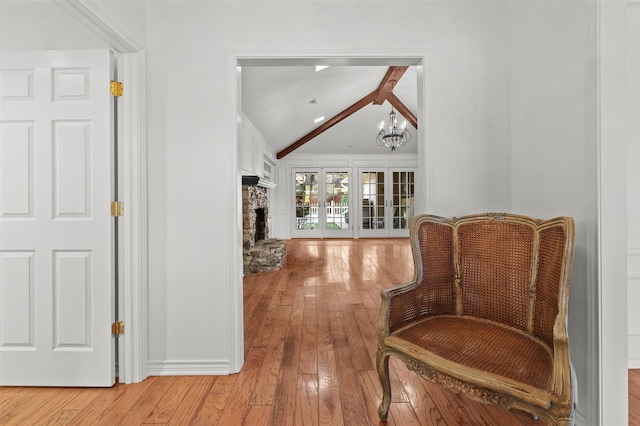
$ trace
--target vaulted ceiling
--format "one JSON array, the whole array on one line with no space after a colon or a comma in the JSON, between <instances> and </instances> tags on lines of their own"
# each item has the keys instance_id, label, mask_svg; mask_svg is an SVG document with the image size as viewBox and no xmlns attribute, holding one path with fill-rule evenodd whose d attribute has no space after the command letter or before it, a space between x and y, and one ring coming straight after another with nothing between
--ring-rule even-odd
<instances>
[{"instance_id":1,"label":"vaulted ceiling","mask_svg":"<svg viewBox=\"0 0 640 426\"><path fill-rule=\"evenodd\" d=\"M388 99L394 100L396 111L401 112L399 105L404 105L407 109L398 120L401 124L406 118L413 139L407 145L398 149L397 153L417 153L417 137L415 123L418 110L417 93L417 68L411 65L406 70L386 65L336 65L317 71L312 64L298 65L271 63L267 65L242 65L242 110L278 154L281 159L291 152L297 154L394 154L387 148L377 146L375 142L381 121L387 123L391 105ZM373 101L378 94L387 99L378 106ZM337 116L340 120L330 128L324 129ZM324 120L314 123L315 119L324 116ZM394 79L398 80L392 85L388 83ZM388 76L388 72L394 72L395 76ZM389 93L390 85L394 89Z\"/></svg>"}]
</instances>

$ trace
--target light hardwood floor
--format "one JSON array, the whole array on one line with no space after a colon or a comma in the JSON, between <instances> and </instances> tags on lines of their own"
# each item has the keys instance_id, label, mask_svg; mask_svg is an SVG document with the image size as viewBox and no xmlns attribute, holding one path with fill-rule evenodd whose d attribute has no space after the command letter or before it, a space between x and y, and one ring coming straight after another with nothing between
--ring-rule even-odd
<instances>
[{"instance_id":1,"label":"light hardwood floor","mask_svg":"<svg viewBox=\"0 0 640 426\"><path fill-rule=\"evenodd\" d=\"M287 261L282 270L248 276L244 280L245 336L245 363L240 374L225 376L151 377L136 385L117 385L109 389L0 387L0 425L235 425L379 425L376 409L380 399L380 389L374 364L376 345L374 323L379 313L379 290L411 279L413 268L407 239L362 239L357 240L290 240L287 245ZM387 425L542 425L525 414L475 403L420 379L392 357L391 365L393 401ZM640 370L631 370L629 376L630 402L629 407L630 425L640 424Z\"/></svg>"}]
</instances>

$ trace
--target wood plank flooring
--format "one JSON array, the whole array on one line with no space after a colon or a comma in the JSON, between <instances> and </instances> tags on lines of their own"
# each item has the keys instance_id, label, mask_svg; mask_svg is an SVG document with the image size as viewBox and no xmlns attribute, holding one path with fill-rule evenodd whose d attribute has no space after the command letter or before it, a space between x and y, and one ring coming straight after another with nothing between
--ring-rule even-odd
<instances>
[{"instance_id":1,"label":"wood plank flooring","mask_svg":"<svg viewBox=\"0 0 640 426\"><path fill-rule=\"evenodd\" d=\"M378 425L377 408L380 398L380 388L374 366L376 346L374 323L379 312L379 290L411 279L413 267L407 239L362 239L357 240L292 240L287 242L287 260L282 270L248 276L244 279L245 363L240 373L228 376L151 377L135 385L117 385L109 389L49 388L0 387L0 425L210 425ZM523 412L507 411L473 402L426 382L407 370L403 364L391 357L392 399L388 425L542 425ZM629 372L630 406L630 425L640 424L640 369Z\"/></svg>"}]
</instances>

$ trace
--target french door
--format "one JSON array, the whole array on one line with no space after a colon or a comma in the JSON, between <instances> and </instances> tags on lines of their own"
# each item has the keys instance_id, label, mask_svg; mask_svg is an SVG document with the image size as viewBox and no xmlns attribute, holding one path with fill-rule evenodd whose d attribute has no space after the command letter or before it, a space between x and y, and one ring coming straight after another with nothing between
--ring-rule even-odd
<instances>
[{"instance_id":1,"label":"french door","mask_svg":"<svg viewBox=\"0 0 640 426\"><path fill-rule=\"evenodd\" d=\"M388 224L387 211L388 203L386 177L386 172L381 170L361 171L360 176L361 195L360 200L361 223L360 236L388 236Z\"/></svg>"},{"instance_id":2,"label":"french door","mask_svg":"<svg viewBox=\"0 0 640 426\"><path fill-rule=\"evenodd\" d=\"M359 223L360 227L359 236L364 237L404 237L409 235L410 222L414 214L415 171L411 169L362 169L359 174L360 180L360 194L358 211L360 215Z\"/></svg>"},{"instance_id":3,"label":"french door","mask_svg":"<svg viewBox=\"0 0 640 426\"><path fill-rule=\"evenodd\" d=\"M295 203L295 221L292 233L293 238L324 238L331 237L336 238L353 236L349 213L349 178L350 174L348 170L330 169L311 169L294 171Z\"/></svg>"}]
</instances>

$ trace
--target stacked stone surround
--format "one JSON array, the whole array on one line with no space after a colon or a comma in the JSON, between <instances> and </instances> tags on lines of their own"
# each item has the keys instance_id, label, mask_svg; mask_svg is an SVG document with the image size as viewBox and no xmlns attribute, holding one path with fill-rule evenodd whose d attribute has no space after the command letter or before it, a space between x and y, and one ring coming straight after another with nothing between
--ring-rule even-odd
<instances>
[{"instance_id":1,"label":"stacked stone surround","mask_svg":"<svg viewBox=\"0 0 640 426\"><path fill-rule=\"evenodd\" d=\"M250 185L243 185L242 190L243 198L243 268L244 274L251 274L273 270L280 269L284 263L286 252L286 246L284 241L272 238L268 238L269 234L268 223L266 220L269 214L268 207L268 189L261 187ZM257 214L256 209L264 209L265 225L265 232L266 238L255 242Z\"/></svg>"},{"instance_id":2,"label":"stacked stone surround","mask_svg":"<svg viewBox=\"0 0 640 426\"><path fill-rule=\"evenodd\" d=\"M242 189L243 193L243 248L246 252L255 244L256 226L257 217L256 210L260 208L264 209L265 217L268 217L268 191L266 188L255 186L243 185ZM268 237L269 234L268 224L265 232Z\"/></svg>"}]
</instances>

